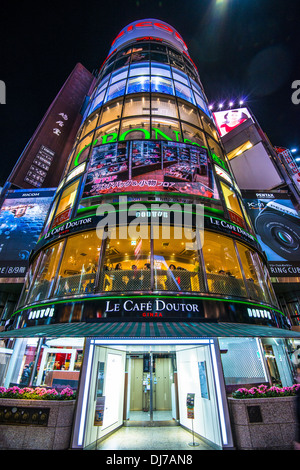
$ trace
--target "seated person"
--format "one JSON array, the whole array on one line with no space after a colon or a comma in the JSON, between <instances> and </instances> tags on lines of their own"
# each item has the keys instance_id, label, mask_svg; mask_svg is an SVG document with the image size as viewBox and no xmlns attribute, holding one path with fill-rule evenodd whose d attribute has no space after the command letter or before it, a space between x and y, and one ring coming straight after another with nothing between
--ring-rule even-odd
<instances>
[{"instance_id":1,"label":"seated person","mask_svg":"<svg viewBox=\"0 0 300 470\"><path fill-rule=\"evenodd\" d=\"M141 280L140 273L136 265L132 265L132 270L130 274L129 272L129 280L127 286L127 290L139 290L141 287Z\"/></svg>"}]
</instances>

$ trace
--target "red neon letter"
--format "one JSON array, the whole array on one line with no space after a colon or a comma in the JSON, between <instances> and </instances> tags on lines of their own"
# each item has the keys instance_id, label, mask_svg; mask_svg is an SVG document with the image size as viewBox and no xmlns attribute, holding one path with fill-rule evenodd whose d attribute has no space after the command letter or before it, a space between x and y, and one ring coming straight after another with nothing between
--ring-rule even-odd
<instances>
[{"instance_id":1,"label":"red neon letter","mask_svg":"<svg viewBox=\"0 0 300 470\"><path fill-rule=\"evenodd\" d=\"M136 24L135 23L135 27L150 27L152 26L152 22L148 21L143 21L145 22L140 22Z\"/></svg>"},{"instance_id":2,"label":"red neon letter","mask_svg":"<svg viewBox=\"0 0 300 470\"><path fill-rule=\"evenodd\" d=\"M119 34L114 40L111 45L112 47L113 45L117 40L119 38L124 35L124 31L121 31Z\"/></svg>"},{"instance_id":3,"label":"red neon letter","mask_svg":"<svg viewBox=\"0 0 300 470\"><path fill-rule=\"evenodd\" d=\"M172 33L174 31L171 28L166 25L165 25L161 23L154 23L154 27L155 26L162 29Z\"/></svg>"}]
</instances>

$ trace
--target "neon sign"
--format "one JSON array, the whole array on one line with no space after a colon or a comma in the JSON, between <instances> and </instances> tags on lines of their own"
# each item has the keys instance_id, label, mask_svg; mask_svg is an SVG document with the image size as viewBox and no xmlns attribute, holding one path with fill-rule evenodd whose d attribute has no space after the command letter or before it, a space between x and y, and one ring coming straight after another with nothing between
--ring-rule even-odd
<instances>
[{"instance_id":1,"label":"neon sign","mask_svg":"<svg viewBox=\"0 0 300 470\"><path fill-rule=\"evenodd\" d=\"M101 144L114 143L118 141L125 141L126 136L131 132L135 132L139 131L143 133L145 140L152 140L151 136L151 132L149 130L142 128L133 128L135 129L130 129L122 133L118 140L118 133L114 132L107 134L100 137L102 140ZM79 160L81 153L85 151L88 147L92 147L100 144L98 138L83 147L78 153L74 161L74 167L79 166ZM152 128L155 134L155 138L153 140L159 140L159 135L166 140L172 142L175 140L163 133L160 129L156 128ZM226 163L219 157L215 154L211 152L211 156L214 162L223 167L223 169L228 170ZM182 143L186 143L198 146L207 150L207 147L203 146L196 142L191 141L190 139L184 138ZM175 141L180 143L179 136L180 132L173 129L176 138Z\"/></svg>"},{"instance_id":2,"label":"neon sign","mask_svg":"<svg viewBox=\"0 0 300 470\"><path fill-rule=\"evenodd\" d=\"M130 24L119 33L112 43L111 48L116 42L116 41L128 33L129 33L135 30L139 30L142 28L151 28L163 31L169 33L179 42L181 43L185 50L188 50L187 46L177 31L172 28L168 25L164 23L157 21L145 20L147 21L140 21L134 24Z\"/></svg>"}]
</instances>

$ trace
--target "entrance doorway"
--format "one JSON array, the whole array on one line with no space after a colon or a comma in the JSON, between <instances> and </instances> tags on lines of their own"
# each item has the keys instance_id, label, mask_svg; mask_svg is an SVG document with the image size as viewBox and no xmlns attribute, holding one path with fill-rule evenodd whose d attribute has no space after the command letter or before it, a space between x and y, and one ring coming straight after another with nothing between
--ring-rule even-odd
<instances>
[{"instance_id":1,"label":"entrance doorway","mask_svg":"<svg viewBox=\"0 0 300 470\"><path fill-rule=\"evenodd\" d=\"M196 344L191 341L171 342L169 344L165 341L157 342L152 340L150 344L125 340L109 340L105 342L99 338L90 340L85 352L85 366L82 371L73 439L73 447L89 448L98 444L105 439L109 439L113 432L122 427L152 427L157 426L162 430L180 426L219 448L229 444L228 437L229 416L226 406L226 395L222 392L220 379L221 365L217 363L215 340L201 339Z\"/></svg>"},{"instance_id":2,"label":"entrance doorway","mask_svg":"<svg viewBox=\"0 0 300 470\"><path fill-rule=\"evenodd\" d=\"M124 425L137 425L138 422L144 425L156 425L160 423L166 425L171 425L178 424L178 400L177 377L176 354L165 352L156 353L150 350L148 353L136 355L137 354L127 354L128 368L128 372L127 387L124 389L127 397L126 415L124 421Z\"/></svg>"}]
</instances>

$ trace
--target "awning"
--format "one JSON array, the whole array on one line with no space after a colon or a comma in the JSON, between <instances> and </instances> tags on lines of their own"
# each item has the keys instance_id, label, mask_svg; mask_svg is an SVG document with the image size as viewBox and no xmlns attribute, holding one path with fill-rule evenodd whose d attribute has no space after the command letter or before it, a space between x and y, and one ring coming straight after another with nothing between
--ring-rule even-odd
<instances>
[{"instance_id":1,"label":"awning","mask_svg":"<svg viewBox=\"0 0 300 470\"><path fill-rule=\"evenodd\" d=\"M231 323L189 322L117 322L83 323L63 323L37 326L3 332L0 333L0 338L19 338L42 337L89 337L107 339L141 339L158 338L163 339L188 338L192 339L201 338L232 337L262 337L285 338L296 338L300 339L300 333L295 331L282 329L259 325Z\"/></svg>"}]
</instances>

